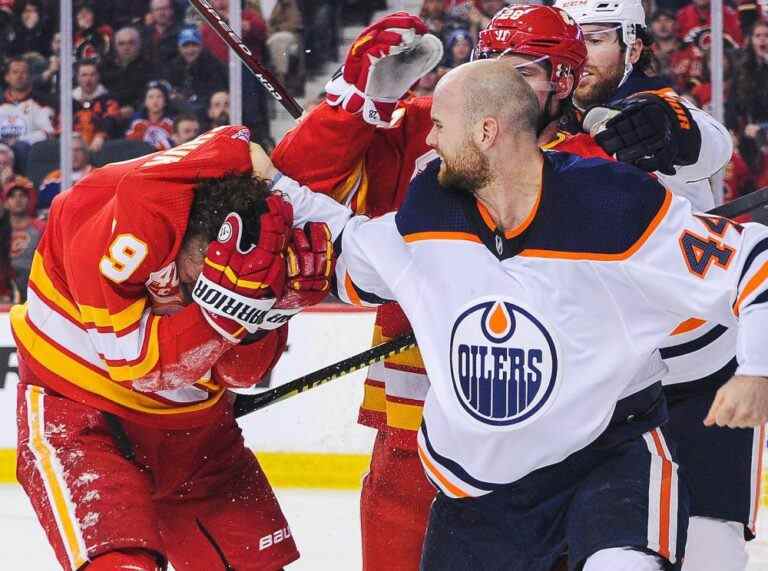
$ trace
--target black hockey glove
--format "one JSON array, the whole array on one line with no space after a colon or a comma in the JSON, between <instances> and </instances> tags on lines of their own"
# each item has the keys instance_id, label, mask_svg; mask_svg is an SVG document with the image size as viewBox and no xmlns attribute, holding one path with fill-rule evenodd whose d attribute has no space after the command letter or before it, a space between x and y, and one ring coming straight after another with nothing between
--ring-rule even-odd
<instances>
[{"instance_id":1,"label":"black hockey glove","mask_svg":"<svg viewBox=\"0 0 768 571\"><path fill-rule=\"evenodd\" d=\"M687 166L697 162L701 146L701 133L688 108L674 95L660 95L645 92L632 95L608 107L595 106L587 112L582 123L582 128L591 134L603 149L619 161L632 164L648 172L659 171L668 175L675 175L675 166Z\"/></svg>"}]
</instances>

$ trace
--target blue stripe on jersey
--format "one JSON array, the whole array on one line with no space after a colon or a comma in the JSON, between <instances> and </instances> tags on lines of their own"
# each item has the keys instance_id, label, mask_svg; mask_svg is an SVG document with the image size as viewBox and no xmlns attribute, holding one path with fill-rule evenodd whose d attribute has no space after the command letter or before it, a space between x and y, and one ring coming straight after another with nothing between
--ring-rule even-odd
<instances>
[{"instance_id":1,"label":"blue stripe on jersey","mask_svg":"<svg viewBox=\"0 0 768 571\"><path fill-rule=\"evenodd\" d=\"M768 302L768 290L766 290L758 296L751 302L746 306L748 307Z\"/></svg>"},{"instance_id":2,"label":"blue stripe on jersey","mask_svg":"<svg viewBox=\"0 0 768 571\"><path fill-rule=\"evenodd\" d=\"M759 255L768 250L768 237L755 244L745 262L741 273L739 279L738 284L739 288L743 279L746 274L749 270L751 266Z\"/></svg>"},{"instance_id":3,"label":"blue stripe on jersey","mask_svg":"<svg viewBox=\"0 0 768 571\"><path fill-rule=\"evenodd\" d=\"M677 345L667 347L660 349L660 354L663 359L678 357L697 351L712 343L726 332L727 328L722 325L717 325L711 329L705 334L691 341Z\"/></svg>"},{"instance_id":4,"label":"blue stripe on jersey","mask_svg":"<svg viewBox=\"0 0 768 571\"><path fill-rule=\"evenodd\" d=\"M470 475L457 463L437 453L430 443L426 423L422 422L421 429L425 445L432 459L439 463L441 467L452 473L456 477L461 480L480 490L493 491L502 489L510 484L498 484L490 483L475 479Z\"/></svg>"}]
</instances>

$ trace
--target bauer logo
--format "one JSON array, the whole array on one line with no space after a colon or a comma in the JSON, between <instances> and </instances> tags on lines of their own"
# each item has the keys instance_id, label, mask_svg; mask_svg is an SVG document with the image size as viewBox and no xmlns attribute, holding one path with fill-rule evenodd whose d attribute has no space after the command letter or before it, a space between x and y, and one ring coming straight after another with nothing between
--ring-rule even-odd
<instances>
[{"instance_id":1,"label":"bauer logo","mask_svg":"<svg viewBox=\"0 0 768 571\"><path fill-rule=\"evenodd\" d=\"M488 425L509 428L519 428L544 414L559 387L559 368L557 344L550 328L528 310L511 300L494 298L473 302L456 320L451 337L451 374L455 393L463 408L475 419Z\"/></svg>"}]
</instances>

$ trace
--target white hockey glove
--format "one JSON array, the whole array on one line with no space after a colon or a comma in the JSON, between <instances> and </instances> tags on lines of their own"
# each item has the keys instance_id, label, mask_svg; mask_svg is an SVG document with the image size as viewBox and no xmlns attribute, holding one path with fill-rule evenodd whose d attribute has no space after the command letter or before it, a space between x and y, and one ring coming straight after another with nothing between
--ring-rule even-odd
<instances>
[{"instance_id":1,"label":"white hockey glove","mask_svg":"<svg viewBox=\"0 0 768 571\"><path fill-rule=\"evenodd\" d=\"M381 127L388 127L398 102L413 84L429 72L441 61L443 54L443 43L436 37L428 33L428 29L421 19L402 11L390 15L366 28L351 46L343 66L326 85L326 99L330 106L340 106L349 113L362 112L362 117L367 123Z\"/></svg>"}]
</instances>

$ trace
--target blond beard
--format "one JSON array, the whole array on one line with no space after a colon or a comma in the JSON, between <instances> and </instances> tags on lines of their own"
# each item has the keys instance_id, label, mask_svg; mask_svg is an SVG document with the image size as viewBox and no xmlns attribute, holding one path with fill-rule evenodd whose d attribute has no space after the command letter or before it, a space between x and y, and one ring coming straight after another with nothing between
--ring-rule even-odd
<instances>
[{"instance_id":1,"label":"blond beard","mask_svg":"<svg viewBox=\"0 0 768 571\"><path fill-rule=\"evenodd\" d=\"M458 190L472 194L486 185L491 179L489 161L480 151L474 142L467 138L464 145L467 150L455 160L449 161L444 157L438 175L438 181L442 187Z\"/></svg>"}]
</instances>

